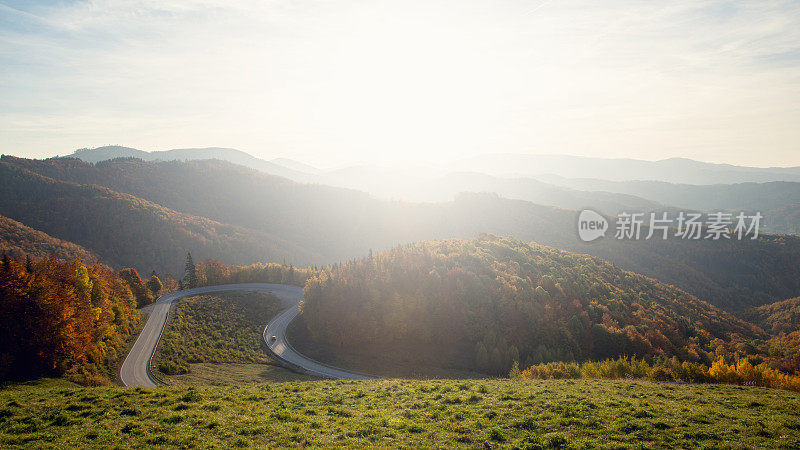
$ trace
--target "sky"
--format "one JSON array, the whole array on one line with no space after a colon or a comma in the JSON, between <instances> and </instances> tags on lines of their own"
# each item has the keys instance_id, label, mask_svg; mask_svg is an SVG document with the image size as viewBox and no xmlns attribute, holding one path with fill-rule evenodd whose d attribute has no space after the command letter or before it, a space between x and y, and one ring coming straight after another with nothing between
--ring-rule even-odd
<instances>
[{"instance_id":1,"label":"sky","mask_svg":"<svg viewBox=\"0 0 800 450\"><path fill-rule=\"evenodd\" d=\"M539 0L367 1L184 0L54 1L0 0L0 153L39 158L67 154L78 148L117 144L147 150L213 146L238 148L261 158L286 157L322 166L356 163L444 162L489 153L545 153L655 160L674 157L757 166L800 166L800 1L543 1Z\"/></svg>"}]
</instances>

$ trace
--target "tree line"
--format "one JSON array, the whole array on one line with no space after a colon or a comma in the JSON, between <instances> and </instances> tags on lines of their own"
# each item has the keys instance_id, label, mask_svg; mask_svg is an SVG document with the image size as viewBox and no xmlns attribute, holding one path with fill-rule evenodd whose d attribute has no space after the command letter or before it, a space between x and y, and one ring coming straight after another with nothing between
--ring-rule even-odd
<instances>
[{"instance_id":1,"label":"tree line","mask_svg":"<svg viewBox=\"0 0 800 450\"><path fill-rule=\"evenodd\" d=\"M263 283L286 284L302 287L311 276L320 270L314 266L303 268L297 268L290 264L266 263L259 263L241 266L224 264L216 259L210 258L198 263L194 262L191 252L187 252L185 260L183 275L178 282L178 289L190 289L196 287L226 284L253 283Z\"/></svg>"},{"instance_id":2,"label":"tree line","mask_svg":"<svg viewBox=\"0 0 800 450\"><path fill-rule=\"evenodd\" d=\"M679 361L677 358L657 358L649 362L641 359L623 357L612 359L579 363L573 362L556 362L537 364L522 370L515 366L509 374L510 378L525 379L618 379L622 378L633 379L644 379L663 382L668 381L699 383L720 383L741 384L796 391L800 391L800 376L775 369L772 365L763 361L754 365L747 357L736 358L720 356L709 365Z\"/></svg>"}]
</instances>

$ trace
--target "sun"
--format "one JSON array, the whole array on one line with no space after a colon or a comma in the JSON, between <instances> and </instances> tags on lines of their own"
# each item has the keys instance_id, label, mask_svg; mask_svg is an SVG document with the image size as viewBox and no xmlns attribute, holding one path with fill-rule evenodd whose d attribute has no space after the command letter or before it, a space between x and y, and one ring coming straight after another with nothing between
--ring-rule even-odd
<instances>
[{"instance_id":1,"label":"sun","mask_svg":"<svg viewBox=\"0 0 800 450\"><path fill-rule=\"evenodd\" d=\"M330 46L331 50L326 59L323 89L317 90L312 113L327 118L332 136L362 151L374 151L371 159L383 155L390 158L428 158L433 154L449 158L464 150L489 145L502 126L503 112L515 95L509 88L509 63L503 60L503 54L493 50L488 42L483 41L463 27L433 25L415 20L398 20L388 22L362 24Z\"/></svg>"}]
</instances>

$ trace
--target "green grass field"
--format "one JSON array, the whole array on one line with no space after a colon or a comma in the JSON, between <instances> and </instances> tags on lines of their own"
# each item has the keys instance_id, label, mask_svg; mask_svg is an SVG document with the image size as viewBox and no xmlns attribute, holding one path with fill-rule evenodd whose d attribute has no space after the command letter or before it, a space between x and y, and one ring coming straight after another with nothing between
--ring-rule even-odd
<instances>
[{"instance_id":1,"label":"green grass field","mask_svg":"<svg viewBox=\"0 0 800 450\"><path fill-rule=\"evenodd\" d=\"M282 367L271 364L203 363L190 364L190 373L175 375L161 375L162 380L170 385L179 386L228 385L250 383L260 383L276 381L298 381L315 380L319 378L307 375L296 373Z\"/></svg>"},{"instance_id":2,"label":"green grass field","mask_svg":"<svg viewBox=\"0 0 800 450\"><path fill-rule=\"evenodd\" d=\"M281 310L279 300L276 296L261 293L232 291L227 293L191 297L180 302L170 313L170 319L157 349L155 367L160 380L169 385L225 385L256 382L309 380L314 378L292 372L276 364L261 347L261 332L268 321Z\"/></svg>"},{"instance_id":3,"label":"green grass field","mask_svg":"<svg viewBox=\"0 0 800 450\"><path fill-rule=\"evenodd\" d=\"M261 332L268 321L280 311L280 300L275 296L262 293L233 291L227 293L194 296L181 300L170 312L167 324L160 340L156 357L156 367L166 374L162 367L168 364L186 367L189 363L257 363L264 364L273 362L261 348Z\"/></svg>"},{"instance_id":4,"label":"green grass field","mask_svg":"<svg viewBox=\"0 0 800 450\"><path fill-rule=\"evenodd\" d=\"M320 381L275 383L217 387L136 389L116 388L83 388L57 380L10 386L0 390L0 446L28 446L62 448L78 446L129 447L175 446L186 447L277 447L302 446L463 447L489 446L531 448L710 447L800 448L800 393L725 385L688 385L617 381L522 381L500 380L417 381L385 380L366 382Z\"/></svg>"}]
</instances>

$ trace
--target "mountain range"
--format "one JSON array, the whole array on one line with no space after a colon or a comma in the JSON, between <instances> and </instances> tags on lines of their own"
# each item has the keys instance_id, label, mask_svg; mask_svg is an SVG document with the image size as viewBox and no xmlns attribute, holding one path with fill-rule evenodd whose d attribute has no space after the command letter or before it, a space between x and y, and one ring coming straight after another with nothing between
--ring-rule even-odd
<instances>
[{"instance_id":1,"label":"mountain range","mask_svg":"<svg viewBox=\"0 0 800 450\"><path fill-rule=\"evenodd\" d=\"M588 207L614 217L622 211L632 212L695 211L708 213L720 211L736 213L743 211L748 213L761 212L764 217L762 224L764 232L798 234L800 230L797 220L800 216L800 167L762 168L706 163L680 158L652 162L632 159L612 159L554 155L486 155L462 160L440 167L419 165L405 168L358 165L326 171L286 158L278 158L266 161L235 149L221 148L180 149L152 152L117 146L110 146L93 149L80 149L69 156L89 162L96 162L122 157L134 157L149 161L218 159L302 183L314 183L363 191L382 199L418 202L449 202L462 192L494 192L506 198L524 200L539 204L574 210Z\"/></svg>"},{"instance_id":2,"label":"mountain range","mask_svg":"<svg viewBox=\"0 0 800 450\"><path fill-rule=\"evenodd\" d=\"M365 255L371 250L388 250L402 243L441 238L471 238L485 232L597 256L620 267L672 284L731 312L795 296L800 288L800 238L789 236L762 236L759 240L729 241L644 240L632 241L609 238L589 243L580 242L576 234L577 211L508 198L492 193L462 193L450 201L431 203L380 200L361 191L298 182L219 160L175 161L148 161L126 158L90 163L70 158L35 160L5 156L0 161L0 214L56 238L81 245L115 268L131 266L146 274L153 270L179 275L186 250L199 259L214 257L231 264L247 264L258 261L284 261L298 265L334 263Z\"/></svg>"},{"instance_id":3,"label":"mountain range","mask_svg":"<svg viewBox=\"0 0 800 450\"><path fill-rule=\"evenodd\" d=\"M702 185L755 182L784 181L800 182L800 167L753 167L701 162L686 158L672 158L656 161L621 158L604 158L563 155L531 154L487 154L454 161L441 166L427 166L428 171L435 173L474 172L508 178L550 176L574 178L602 179L612 181L660 181L670 183ZM277 158L267 161L236 149L215 147L175 149L149 152L122 146L105 146L92 149L80 149L66 156L94 162L122 157L134 157L149 161L219 159L292 179L309 180L306 176L333 173L339 171L324 171L307 164L286 158ZM367 167L367 170L374 171L377 167ZM419 172L421 167L414 167L414 172Z\"/></svg>"},{"instance_id":4,"label":"mountain range","mask_svg":"<svg viewBox=\"0 0 800 450\"><path fill-rule=\"evenodd\" d=\"M501 154L479 156L458 161L455 165L456 170L480 171L485 173L497 175L555 175L567 178L597 178L615 181L635 180L704 185L713 184L730 184L748 182L786 181L800 181L800 167L775 167L763 168L701 162L685 158L671 158L657 161L617 158L603 158L559 155Z\"/></svg>"}]
</instances>

